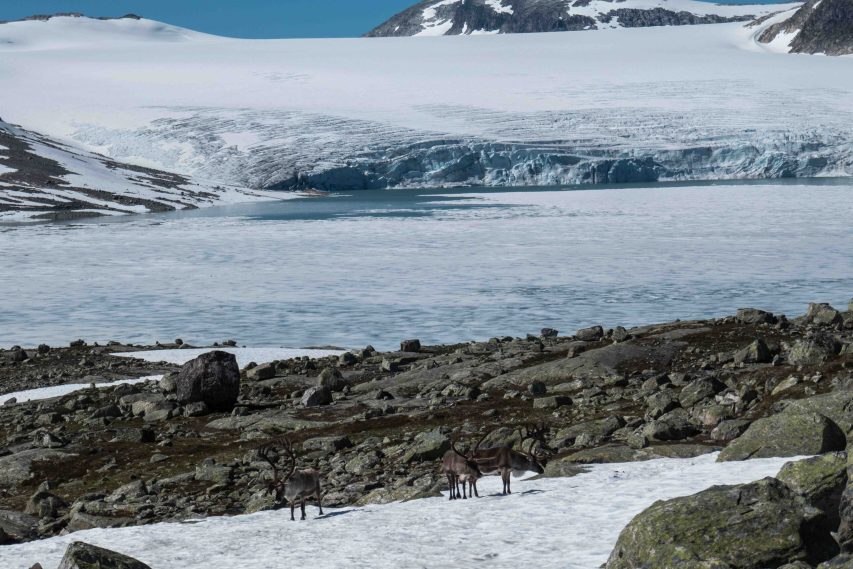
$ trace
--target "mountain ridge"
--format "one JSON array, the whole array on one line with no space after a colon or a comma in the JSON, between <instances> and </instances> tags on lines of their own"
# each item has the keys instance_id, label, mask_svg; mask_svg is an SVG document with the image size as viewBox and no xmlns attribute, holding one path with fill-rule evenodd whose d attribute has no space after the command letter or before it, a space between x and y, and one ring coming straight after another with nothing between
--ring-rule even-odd
<instances>
[{"instance_id":1,"label":"mountain ridge","mask_svg":"<svg viewBox=\"0 0 853 569\"><path fill-rule=\"evenodd\" d=\"M728 5L688 0L424 0L399 13L367 33L365 37L386 37L424 35L469 35L499 33L528 33L622 28L704 24L748 21L774 10L766 5Z\"/></svg>"}]
</instances>

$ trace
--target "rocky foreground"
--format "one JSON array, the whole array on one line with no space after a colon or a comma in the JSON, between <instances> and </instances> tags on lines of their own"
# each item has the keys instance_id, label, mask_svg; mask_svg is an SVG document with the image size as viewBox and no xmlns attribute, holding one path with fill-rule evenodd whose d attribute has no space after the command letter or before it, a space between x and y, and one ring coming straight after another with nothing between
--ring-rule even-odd
<instances>
[{"instance_id":1,"label":"rocky foreground","mask_svg":"<svg viewBox=\"0 0 853 569\"><path fill-rule=\"evenodd\" d=\"M802 317L791 319L751 308L717 320L670 323L633 329L591 327L567 337L547 329L534 336L430 347L406 340L398 352L380 353L369 347L335 357L279 361L238 369L234 357L222 352L208 354L183 366L157 365L109 355L125 346L98 347L76 341L72 347L0 351L0 391L60 383L167 373L163 381L81 391L58 399L26 403L9 401L0 410L0 544L26 541L97 527L118 527L217 515L233 515L277 507L268 487L273 472L257 451L287 435L296 445L300 467L315 467L322 473L325 506L378 503L436 495L445 483L438 470L438 459L450 448L449 435L457 431L471 443L489 432L483 445L513 444L543 457L546 476L572 476L586 464L694 456L722 449L720 460L744 460L755 457L818 455L785 467L779 477L736 487L716 487L696 495L653 505L624 529L607 567L647 567L765 568L796 567L853 567L843 552L853 549L853 488L845 494L847 437L853 426L853 301L846 311L816 304ZM537 439L522 439L520 433L533 424L546 426Z\"/></svg>"}]
</instances>

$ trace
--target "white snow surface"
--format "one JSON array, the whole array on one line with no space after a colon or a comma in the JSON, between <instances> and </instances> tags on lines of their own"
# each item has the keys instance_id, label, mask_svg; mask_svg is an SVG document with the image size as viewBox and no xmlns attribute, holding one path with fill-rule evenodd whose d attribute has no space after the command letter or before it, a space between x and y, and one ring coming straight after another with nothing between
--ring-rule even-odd
<instances>
[{"instance_id":1,"label":"white snow surface","mask_svg":"<svg viewBox=\"0 0 853 569\"><path fill-rule=\"evenodd\" d=\"M295 40L238 40L184 32L154 33L160 24L148 20L86 23L86 34L74 31L85 19L0 25L0 77L4 78L4 118L64 140L70 139L114 158L242 187L267 187L290 180L295 171L315 182L355 188L363 183L373 187L438 186L454 184L539 185L586 181L590 170L603 156L614 158L650 157L666 167L661 179L723 178L781 176L792 170L801 175L825 175L829 171L853 172L853 57L782 56L753 39L765 28L731 24L602 30L591 33L513 34L470 37ZM710 11L738 11L746 8L692 2ZM765 10L786 10L798 5L766 5Z\"/></svg>"},{"instance_id":2,"label":"white snow surface","mask_svg":"<svg viewBox=\"0 0 853 569\"><path fill-rule=\"evenodd\" d=\"M513 481L513 495L501 497L499 477L487 477L479 483L481 498L448 502L444 497L373 506L330 509L319 519L315 506L308 507L308 521L289 522L289 511L266 512L231 518L213 518L191 523L85 531L37 542L0 548L0 565L6 569L27 569L36 561L47 567L57 566L68 543L83 541L131 555L157 569L229 569L233 567L269 568L309 566L316 569L350 567L379 569L405 567L503 568L526 567L574 569L596 569L606 560L621 530L633 517L656 501L696 493L712 485L744 483L775 475L784 463L794 459L758 459L741 462L715 463L716 454L690 459L664 459L638 463L592 466L590 472L571 478Z\"/></svg>"},{"instance_id":3,"label":"white snow surface","mask_svg":"<svg viewBox=\"0 0 853 569\"><path fill-rule=\"evenodd\" d=\"M251 362L260 364L278 360L285 360L305 356L316 358L342 354L342 350L318 349L266 348L241 348L218 347L214 348L198 348L159 350L114 353L113 356L138 358L150 362L163 362L181 365L205 353L218 350L236 355L238 365L241 369Z\"/></svg>"},{"instance_id":4,"label":"white snow surface","mask_svg":"<svg viewBox=\"0 0 853 569\"><path fill-rule=\"evenodd\" d=\"M89 382L84 384L67 384L21 391L0 394L0 402L4 402L13 398L17 399L17 403L47 399L64 396L81 390L88 389L92 386ZM135 379L121 380L96 384L96 388L100 389L125 384L132 384L144 383L150 381L159 381L164 376L160 375L148 376Z\"/></svg>"}]
</instances>

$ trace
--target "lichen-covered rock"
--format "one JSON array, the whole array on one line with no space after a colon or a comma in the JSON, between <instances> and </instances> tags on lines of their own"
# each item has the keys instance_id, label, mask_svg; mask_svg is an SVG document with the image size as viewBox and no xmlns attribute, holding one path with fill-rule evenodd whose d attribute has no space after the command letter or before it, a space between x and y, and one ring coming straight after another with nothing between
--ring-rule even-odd
<instances>
[{"instance_id":1,"label":"lichen-covered rock","mask_svg":"<svg viewBox=\"0 0 853 569\"><path fill-rule=\"evenodd\" d=\"M811 337L797 340L791 347L788 353L788 361L793 365L818 365L827 361L836 355L840 350L841 346L835 337L827 333L820 333Z\"/></svg>"},{"instance_id":2,"label":"lichen-covered rock","mask_svg":"<svg viewBox=\"0 0 853 569\"><path fill-rule=\"evenodd\" d=\"M745 460L751 458L761 458L812 455L843 450L846 446L846 439L844 434L836 424L824 416L813 413L782 412L756 421L739 437L730 443L721 453L718 460L723 461Z\"/></svg>"},{"instance_id":3,"label":"lichen-covered rock","mask_svg":"<svg viewBox=\"0 0 853 569\"><path fill-rule=\"evenodd\" d=\"M587 328L580 329L576 332L576 336L577 340L593 342L601 340L604 336L604 330L602 326L598 325Z\"/></svg>"},{"instance_id":4,"label":"lichen-covered rock","mask_svg":"<svg viewBox=\"0 0 853 569\"><path fill-rule=\"evenodd\" d=\"M839 509L842 493L847 483L847 452L835 452L785 464L778 474L777 478L802 497L811 505L821 509L827 514L828 522L835 529L839 523Z\"/></svg>"},{"instance_id":5,"label":"lichen-covered rock","mask_svg":"<svg viewBox=\"0 0 853 569\"><path fill-rule=\"evenodd\" d=\"M736 364L742 363L746 364L767 363L771 362L773 358L773 354L764 340L760 338L754 341L746 347L735 353L734 358Z\"/></svg>"},{"instance_id":6,"label":"lichen-covered rock","mask_svg":"<svg viewBox=\"0 0 853 569\"><path fill-rule=\"evenodd\" d=\"M736 314L736 318L740 323L749 324L764 324L762 323L772 324L777 321L776 317L771 313L763 310L752 308L744 308L738 310Z\"/></svg>"},{"instance_id":7,"label":"lichen-covered rock","mask_svg":"<svg viewBox=\"0 0 853 569\"><path fill-rule=\"evenodd\" d=\"M727 387L714 378L702 378L694 381L685 386L681 391L679 398L680 402L683 407L690 407L698 403L715 395Z\"/></svg>"},{"instance_id":8,"label":"lichen-covered rock","mask_svg":"<svg viewBox=\"0 0 853 569\"><path fill-rule=\"evenodd\" d=\"M331 391L326 387L320 386L307 389L301 398L301 404L306 407L314 407L328 405L334 400Z\"/></svg>"},{"instance_id":9,"label":"lichen-covered rock","mask_svg":"<svg viewBox=\"0 0 853 569\"><path fill-rule=\"evenodd\" d=\"M203 354L187 363L182 367L176 379L178 401L183 404L195 402L204 402L211 410L220 411L231 411L238 399L240 388L240 372L236 358L233 354L221 351L214 351Z\"/></svg>"},{"instance_id":10,"label":"lichen-covered rock","mask_svg":"<svg viewBox=\"0 0 853 569\"><path fill-rule=\"evenodd\" d=\"M412 446L402 457L402 462L407 463L417 461L438 460L450 447L450 442L446 435L442 433L438 428L433 430L421 433L416 436Z\"/></svg>"},{"instance_id":11,"label":"lichen-covered rock","mask_svg":"<svg viewBox=\"0 0 853 569\"><path fill-rule=\"evenodd\" d=\"M785 412L802 413L815 413L820 414L830 419L835 423L846 433L850 432L853 427L853 391L843 390L837 390L829 393L787 402Z\"/></svg>"},{"instance_id":12,"label":"lichen-covered rock","mask_svg":"<svg viewBox=\"0 0 853 569\"><path fill-rule=\"evenodd\" d=\"M842 554L828 561L818 565L817 569L853 569L853 556L846 554Z\"/></svg>"},{"instance_id":13,"label":"lichen-covered rock","mask_svg":"<svg viewBox=\"0 0 853 569\"><path fill-rule=\"evenodd\" d=\"M151 567L137 560L122 554L81 542L74 542L67 549L58 569L151 569Z\"/></svg>"},{"instance_id":14,"label":"lichen-covered rock","mask_svg":"<svg viewBox=\"0 0 853 569\"><path fill-rule=\"evenodd\" d=\"M836 551L822 512L808 505L781 482L771 477L757 482L734 486L716 486L694 495L656 503L633 519L622 532L606 565L607 569L638 569L642 568L693 569L697 567L728 567L732 569L765 569L796 561L821 562L831 557Z\"/></svg>"},{"instance_id":15,"label":"lichen-covered rock","mask_svg":"<svg viewBox=\"0 0 853 569\"><path fill-rule=\"evenodd\" d=\"M643 433L648 439L658 441L672 441L681 440L694 435L698 433L698 429L691 421L689 415L685 409L678 408L665 414L658 419L647 424L643 429Z\"/></svg>"}]
</instances>

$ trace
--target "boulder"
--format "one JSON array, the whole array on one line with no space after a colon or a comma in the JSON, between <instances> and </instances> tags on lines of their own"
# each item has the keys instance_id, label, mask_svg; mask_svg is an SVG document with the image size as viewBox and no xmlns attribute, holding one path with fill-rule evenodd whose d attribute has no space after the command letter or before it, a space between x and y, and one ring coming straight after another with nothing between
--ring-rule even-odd
<instances>
[{"instance_id":1,"label":"boulder","mask_svg":"<svg viewBox=\"0 0 853 569\"><path fill-rule=\"evenodd\" d=\"M246 373L246 379L254 381L261 381L274 378L276 374L276 365L271 362L262 364L250 369Z\"/></svg>"},{"instance_id":2,"label":"boulder","mask_svg":"<svg viewBox=\"0 0 853 569\"><path fill-rule=\"evenodd\" d=\"M842 554L828 561L818 565L817 569L853 569L853 555Z\"/></svg>"},{"instance_id":3,"label":"boulder","mask_svg":"<svg viewBox=\"0 0 853 569\"><path fill-rule=\"evenodd\" d=\"M809 305L805 319L806 322L821 326L828 326L838 324L842 322L842 317L840 312L830 305L826 303L813 303Z\"/></svg>"},{"instance_id":4,"label":"boulder","mask_svg":"<svg viewBox=\"0 0 853 569\"><path fill-rule=\"evenodd\" d=\"M572 399L567 396L549 396L545 397L541 397L534 399L534 408L541 409L555 409L560 407L572 405Z\"/></svg>"},{"instance_id":5,"label":"boulder","mask_svg":"<svg viewBox=\"0 0 853 569\"><path fill-rule=\"evenodd\" d=\"M734 362L737 364L751 364L770 363L773 359L773 354L763 339L759 338L746 347L736 352L734 356Z\"/></svg>"},{"instance_id":6,"label":"boulder","mask_svg":"<svg viewBox=\"0 0 853 569\"><path fill-rule=\"evenodd\" d=\"M420 352L421 348L421 344L418 339L402 340L400 350L402 352Z\"/></svg>"},{"instance_id":7,"label":"boulder","mask_svg":"<svg viewBox=\"0 0 853 569\"><path fill-rule=\"evenodd\" d=\"M613 341L618 343L626 341L630 339L631 335L625 328L621 326L617 326L613 331L612 336Z\"/></svg>"},{"instance_id":8,"label":"boulder","mask_svg":"<svg viewBox=\"0 0 853 569\"><path fill-rule=\"evenodd\" d=\"M347 382L344 379L340 371L337 368L331 367L323 370L318 377L317 384L320 387L324 387L331 391L341 391L347 386Z\"/></svg>"},{"instance_id":9,"label":"boulder","mask_svg":"<svg viewBox=\"0 0 853 569\"><path fill-rule=\"evenodd\" d=\"M9 487L16 486L28 480L32 477L32 473L33 463L44 461L50 461L56 467L57 463L62 459L71 455L59 451L48 449L33 449L19 452L8 456L0 457L0 487Z\"/></svg>"},{"instance_id":10,"label":"boulder","mask_svg":"<svg viewBox=\"0 0 853 569\"><path fill-rule=\"evenodd\" d=\"M240 372L236 358L233 354L220 351L215 351L203 354L187 363L180 370L176 379L178 401L183 404L198 402L204 402L212 411L231 411L237 401L240 390Z\"/></svg>"},{"instance_id":11,"label":"boulder","mask_svg":"<svg viewBox=\"0 0 853 569\"><path fill-rule=\"evenodd\" d=\"M16 541L27 541L36 537L38 524L38 519L31 515L11 510L0 510L0 530L10 539Z\"/></svg>"},{"instance_id":12,"label":"boulder","mask_svg":"<svg viewBox=\"0 0 853 569\"><path fill-rule=\"evenodd\" d=\"M823 415L808 413L784 412L754 421L743 434L728 445L721 453L718 460L723 461L745 460L751 458L761 458L812 455L844 450L846 443L845 435L837 425Z\"/></svg>"},{"instance_id":13,"label":"boulder","mask_svg":"<svg viewBox=\"0 0 853 569\"><path fill-rule=\"evenodd\" d=\"M743 324L750 324L754 325L759 324L772 324L776 323L777 319L772 313L763 310L752 308L744 308L738 310L736 314L736 320Z\"/></svg>"},{"instance_id":14,"label":"boulder","mask_svg":"<svg viewBox=\"0 0 853 569\"><path fill-rule=\"evenodd\" d=\"M845 390L837 390L829 393L786 402L785 412L792 413L815 413L825 416L835 423L846 433L850 432L853 427L853 391Z\"/></svg>"},{"instance_id":15,"label":"boulder","mask_svg":"<svg viewBox=\"0 0 853 569\"><path fill-rule=\"evenodd\" d=\"M679 399L682 407L690 407L704 400L712 397L727 387L722 383L714 378L700 378L689 383L680 391Z\"/></svg>"},{"instance_id":16,"label":"boulder","mask_svg":"<svg viewBox=\"0 0 853 569\"><path fill-rule=\"evenodd\" d=\"M690 417L686 410L682 408L678 408L663 415L659 418L647 424L643 429L643 433L649 440L658 441L677 441L694 435L699 432L698 428L690 421Z\"/></svg>"},{"instance_id":17,"label":"boulder","mask_svg":"<svg viewBox=\"0 0 853 569\"><path fill-rule=\"evenodd\" d=\"M436 460L442 457L446 451L450 449L450 443L447 437L438 429L434 429L417 435L408 451L402 457L402 462L404 463Z\"/></svg>"},{"instance_id":18,"label":"boulder","mask_svg":"<svg viewBox=\"0 0 853 569\"><path fill-rule=\"evenodd\" d=\"M555 434L555 440L558 447L569 447L575 444L576 439L582 435L586 435L589 438L596 441L602 441L610 436L619 429L625 426L625 421L619 416L612 416L601 419L580 423L560 430Z\"/></svg>"},{"instance_id":19,"label":"boulder","mask_svg":"<svg viewBox=\"0 0 853 569\"><path fill-rule=\"evenodd\" d=\"M581 341L596 342L601 340L604 336L604 330L602 326L599 325L581 329L576 332L576 338Z\"/></svg>"},{"instance_id":20,"label":"boulder","mask_svg":"<svg viewBox=\"0 0 853 569\"><path fill-rule=\"evenodd\" d=\"M839 511L842 493L847 483L847 452L835 452L785 464L776 477L784 483L798 495L804 498L807 503L824 511L827 515L828 522L833 528L837 528L840 520Z\"/></svg>"},{"instance_id":21,"label":"boulder","mask_svg":"<svg viewBox=\"0 0 853 569\"><path fill-rule=\"evenodd\" d=\"M67 549L58 569L151 569L151 567L133 558L105 549L81 542L74 542Z\"/></svg>"},{"instance_id":22,"label":"boulder","mask_svg":"<svg viewBox=\"0 0 853 569\"><path fill-rule=\"evenodd\" d=\"M692 496L657 502L633 519L621 533L606 565L607 569L663 568L672 569L719 568L736 569L763 569L780 566L788 562L805 561L814 564L828 559L838 551L826 527L823 513L807 504L784 484L772 477L760 481L736 486L716 486Z\"/></svg>"},{"instance_id":23,"label":"boulder","mask_svg":"<svg viewBox=\"0 0 853 569\"><path fill-rule=\"evenodd\" d=\"M730 441L738 437L745 432L751 423L748 420L736 419L722 421L710 432L710 438L715 441L724 442Z\"/></svg>"},{"instance_id":24,"label":"boulder","mask_svg":"<svg viewBox=\"0 0 853 569\"><path fill-rule=\"evenodd\" d=\"M555 329L551 328L543 328L540 332L540 337L545 338L554 338L558 337L559 332Z\"/></svg>"},{"instance_id":25,"label":"boulder","mask_svg":"<svg viewBox=\"0 0 853 569\"><path fill-rule=\"evenodd\" d=\"M301 404L305 407L313 407L329 405L333 400L331 391L326 387L321 386L307 389L301 399Z\"/></svg>"},{"instance_id":26,"label":"boulder","mask_svg":"<svg viewBox=\"0 0 853 569\"><path fill-rule=\"evenodd\" d=\"M809 338L800 339L794 342L787 354L788 361L793 365L818 365L823 363L834 357L840 351L841 345L833 335L825 333L816 334Z\"/></svg>"}]
</instances>

